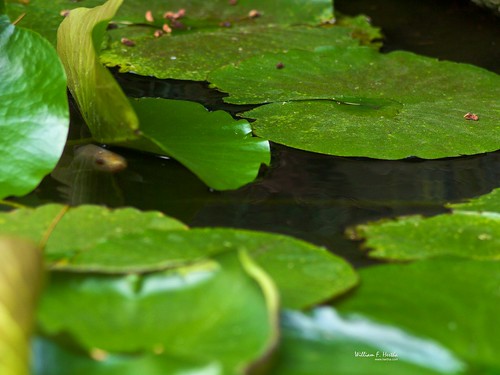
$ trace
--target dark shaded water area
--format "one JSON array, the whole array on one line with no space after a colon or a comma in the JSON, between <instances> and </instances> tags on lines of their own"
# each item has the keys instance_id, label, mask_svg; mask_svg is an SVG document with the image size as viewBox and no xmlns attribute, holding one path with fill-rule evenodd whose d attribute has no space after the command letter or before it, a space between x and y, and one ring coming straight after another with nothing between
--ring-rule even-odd
<instances>
[{"instance_id":1,"label":"dark shaded water area","mask_svg":"<svg viewBox=\"0 0 500 375\"><path fill-rule=\"evenodd\" d=\"M95 203L113 206L133 206L144 210L155 209L177 218L192 226L220 226L260 230L286 234L324 246L360 267L372 263L361 249L361 244L345 238L345 229L356 224L374 220L412 214L433 215L446 211L444 203L458 201L484 194L500 186L500 152L457 158L430 160L413 159L394 161L336 157L306 152L272 144L272 162L270 167L263 167L258 179L253 183L235 191L218 192L210 190L192 174L174 160L118 149L128 160L129 169L113 176L111 180L89 175L81 183L86 185L72 204ZM403 49L438 58L471 63L499 72L500 20L487 12L471 5L466 1L336 0L336 9L346 14L369 14L375 26L383 28L385 36L383 51ZM210 90L207 84L155 79L116 73L116 77L129 96L150 96L200 101L211 110L220 109L236 112L243 109L223 104L221 93ZM21 200L27 204L38 204L49 201L68 202L68 192L61 182L48 176L34 193Z\"/></svg>"}]
</instances>

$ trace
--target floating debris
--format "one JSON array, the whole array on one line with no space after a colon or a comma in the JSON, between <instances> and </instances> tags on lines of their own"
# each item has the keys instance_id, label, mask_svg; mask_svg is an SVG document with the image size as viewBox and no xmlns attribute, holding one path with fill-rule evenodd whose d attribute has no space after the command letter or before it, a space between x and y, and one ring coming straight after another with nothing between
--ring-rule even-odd
<instances>
[{"instance_id":1,"label":"floating debris","mask_svg":"<svg viewBox=\"0 0 500 375\"><path fill-rule=\"evenodd\" d=\"M152 13L149 9L145 14L145 18L147 22L153 23L154 22L154 18Z\"/></svg>"},{"instance_id":2,"label":"floating debris","mask_svg":"<svg viewBox=\"0 0 500 375\"><path fill-rule=\"evenodd\" d=\"M463 116L466 120L477 121L479 120L479 116L473 113L469 112L467 113Z\"/></svg>"},{"instance_id":3,"label":"floating debris","mask_svg":"<svg viewBox=\"0 0 500 375\"><path fill-rule=\"evenodd\" d=\"M164 33L164 31L159 29L154 32L154 37L157 38L161 37Z\"/></svg>"},{"instance_id":4,"label":"floating debris","mask_svg":"<svg viewBox=\"0 0 500 375\"><path fill-rule=\"evenodd\" d=\"M170 34L172 32L172 28L167 24L165 24L167 23L163 24L162 29L164 32Z\"/></svg>"},{"instance_id":5,"label":"floating debris","mask_svg":"<svg viewBox=\"0 0 500 375\"><path fill-rule=\"evenodd\" d=\"M185 15L185 9L181 9L176 12L168 11L164 13L163 17L164 19L177 20L184 17Z\"/></svg>"},{"instance_id":6,"label":"floating debris","mask_svg":"<svg viewBox=\"0 0 500 375\"><path fill-rule=\"evenodd\" d=\"M237 0L230 0L228 1L229 5L237 5Z\"/></svg>"},{"instance_id":7,"label":"floating debris","mask_svg":"<svg viewBox=\"0 0 500 375\"><path fill-rule=\"evenodd\" d=\"M65 10L61 10L59 14L61 15L59 16L65 17L69 16L70 12L70 10L68 9L63 9Z\"/></svg>"},{"instance_id":8,"label":"floating debris","mask_svg":"<svg viewBox=\"0 0 500 375\"><path fill-rule=\"evenodd\" d=\"M121 43L126 46L130 47L135 46L135 42L127 38L123 37L122 39L121 37Z\"/></svg>"},{"instance_id":9,"label":"floating debris","mask_svg":"<svg viewBox=\"0 0 500 375\"><path fill-rule=\"evenodd\" d=\"M280 62L276 64L276 69L282 69L286 66L282 63L284 62Z\"/></svg>"},{"instance_id":10,"label":"floating debris","mask_svg":"<svg viewBox=\"0 0 500 375\"><path fill-rule=\"evenodd\" d=\"M255 18L257 18L261 16L261 13L257 10L253 9L255 10L251 10L248 14L248 17L252 19Z\"/></svg>"}]
</instances>

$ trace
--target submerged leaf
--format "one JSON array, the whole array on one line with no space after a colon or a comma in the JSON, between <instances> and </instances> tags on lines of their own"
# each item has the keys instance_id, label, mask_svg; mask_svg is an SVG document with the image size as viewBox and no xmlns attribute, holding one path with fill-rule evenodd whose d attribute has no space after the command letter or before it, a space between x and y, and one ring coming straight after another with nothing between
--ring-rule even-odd
<instances>
[{"instance_id":1,"label":"submerged leaf","mask_svg":"<svg viewBox=\"0 0 500 375\"><path fill-rule=\"evenodd\" d=\"M209 78L218 88L231 94L225 100L235 104L271 103L246 112L245 116L257 119L252 125L256 134L272 141L305 150L343 156L362 156L386 159L397 159L414 156L428 159L480 153L500 149L500 106L498 100L500 93L500 76L470 65L439 61L405 52L379 53L368 47L337 47L314 52L294 51L282 54L268 54L247 60L236 66L226 66L212 73ZM479 116L479 121L469 121L463 116L471 111ZM275 61L282 61L286 68L278 70L274 68Z\"/></svg>"},{"instance_id":2,"label":"submerged leaf","mask_svg":"<svg viewBox=\"0 0 500 375\"><path fill-rule=\"evenodd\" d=\"M108 70L101 65L96 52L104 35L107 24L121 5L122 0L108 0L105 4L91 9L79 8L72 10L69 16L64 19L58 30L58 52L68 75L68 86L77 103L80 110L95 139L100 142L118 142L136 138L139 121L128 100Z\"/></svg>"},{"instance_id":3,"label":"submerged leaf","mask_svg":"<svg viewBox=\"0 0 500 375\"><path fill-rule=\"evenodd\" d=\"M428 218L416 216L406 217L389 221L381 221L358 226L355 230L357 236L366 239L365 246L371 250L369 256L376 258L403 260L419 259L443 255L452 255L476 259L500 259L500 189L496 189L491 193L475 199L468 203L449 205L453 212Z\"/></svg>"},{"instance_id":4,"label":"submerged leaf","mask_svg":"<svg viewBox=\"0 0 500 375\"><path fill-rule=\"evenodd\" d=\"M66 94L66 80L64 71L53 47L36 33L12 25L4 14L0 16L0 199L13 195L24 195L36 187L44 176L54 168L65 144L69 122L68 104Z\"/></svg>"},{"instance_id":5,"label":"submerged leaf","mask_svg":"<svg viewBox=\"0 0 500 375\"><path fill-rule=\"evenodd\" d=\"M29 367L30 339L35 311L35 307L42 281L42 252L30 242L1 236L0 241L0 374L5 375L26 375L30 374Z\"/></svg>"}]
</instances>

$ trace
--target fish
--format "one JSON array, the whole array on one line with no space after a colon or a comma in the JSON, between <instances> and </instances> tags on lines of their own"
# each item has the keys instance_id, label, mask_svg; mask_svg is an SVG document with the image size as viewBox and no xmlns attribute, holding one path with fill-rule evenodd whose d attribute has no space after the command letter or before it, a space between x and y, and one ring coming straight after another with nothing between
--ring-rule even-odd
<instances>
[{"instance_id":1,"label":"fish","mask_svg":"<svg viewBox=\"0 0 500 375\"><path fill-rule=\"evenodd\" d=\"M67 149L64 153L56 167L52 172L51 177L61 184L57 189L66 203L71 205L90 204L104 204L110 206L118 206L123 204L123 195L116 182L115 177L116 174L125 170L128 167L126 159L122 156L114 152L93 144L89 144Z\"/></svg>"}]
</instances>

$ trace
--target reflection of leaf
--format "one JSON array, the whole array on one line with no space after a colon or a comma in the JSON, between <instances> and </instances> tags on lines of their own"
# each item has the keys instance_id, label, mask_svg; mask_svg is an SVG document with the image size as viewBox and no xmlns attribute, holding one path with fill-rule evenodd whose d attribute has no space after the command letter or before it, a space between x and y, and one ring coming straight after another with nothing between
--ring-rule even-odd
<instances>
[{"instance_id":1,"label":"reflection of leaf","mask_svg":"<svg viewBox=\"0 0 500 375\"><path fill-rule=\"evenodd\" d=\"M447 259L435 259L403 265L386 265L371 267L360 270L362 284L348 297L335 305L343 316L362 316L380 323L392 325L409 333L425 339L431 340L449 350L454 356L468 365L471 373L497 373L500 368L500 361L495 348L500 347L500 321L498 310L500 303L500 263L480 261Z\"/></svg>"},{"instance_id":2,"label":"reflection of leaf","mask_svg":"<svg viewBox=\"0 0 500 375\"><path fill-rule=\"evenodd\" d=\"M71 335L86 349L99 348L106 351L129 352L143 351L147 353L155 348L170 354L191 358L202 358L217 361L224 367L226 373L240 373L268 350L273 345L276 328L272 326L278 312L271 309L276 303L266 299L260 287L260 280L249 277L240 264L238 252L228 252L215 257L213 261L204 261L181 269L139 276L135 275L121 276L88 276L77 274L53 273L49 287L42 301L39 318L44 333L56 334L63 331Z\"/></svg>"},{"instance_id":3,"label":"reflection of leaf","mask_svg":"<svg viewBox=\"0 0 500 375\"><path fill-rule=\"evenodd\" d=\"M29 242L4 237L0 239L0 374L5 375L29 375L29 363L30 337L35 309L35 305L40 289L42 270L41 251Z\"/></svg>"},{"instance_id":4,"label":"reflection of leaf","mask_svg":"<svg viewBox=\"0 0 500 375\"><path fill-rule=\"evenodd\" d=\"M56 53L50 44L34 32L11 25L6 15L0 15L0 199L10 195L23 195L36 187L44 176L54 168L62 152L66 138L69 120L65 75Z\"/></svg>"},{"instance_id":5,"label":"reflection of leaf","mask_svg":"<svg viewBox=\"0 0 500 375\"><path fill-rule=\"evenodd\" d=\"M481 259L500 259L500 188L491 193L467 203L450 205L452 213L439 215L428 218L423 218L418 216L406 217L391 221L381 221L359 226L355 229L357 237L366 238L365 246L374 250L369 253L370 257L399 260L418 259L442 255L454 255L468 258Z\"/></svg>"},{"instance_id":6,"label":"reflection of leaf","mask_svg":"<svg viewBox=\"0 0 500 375\"><path fill-rule=\"evenodd\" d=\"M463 366L450 352L435 342L410 335L394 326L384 325L362 318L345 319L329 306L314 309L310 315L291 311L284 312L282 325L283 337L273 375L320 375L332 373L356 375L406 375L457 374ZM389 357L394 353L397 357Z\"/></svg>"},{"instance_id":7,"label":"reflection of leaf","mask_svg":"<svg viewBox=\"0 0 500 375\"><path fill-rule=\"evenodd\" d=\"M135 131L138 127L138 119L124 94L108 70L100 64L95 49L100 43L104 35L107 23L113 16L123 0L108 0L105 4L91 9L79 8L72 10L70 16L66 17L58 29L58 52L65 67L68 77L68 86L76 101L81 112L95 139L101 142L116 142L136 138Z\"/></svg>"},{"instance_id":8,"label":"reflection of leaf","mask_svg":"<svg viewBox=\"0 0 500 375\"><path fill-rule=\"evenodd\" d=\"M247 60L236 66L227 66L211 73L208 79L220 89L231 94L225 100L235 104L270 103L247 112L246 116L257 119L252 125L256 134L272 141L301 149L335 155L396 159L412 156L435 158L479 153L500 149L500 127L500 79L498 75L470 65L439 61L405 52L381 54L368 47L337 47L316 52L294 51L283 54L268 54ZM470 111L479 114L479 121L466 121L463 115ZM275 61L282 61L286 68L280 70L274 69ZM370 105L370 101L386 103L381 105Z\"/></svg>"},{"instance_id":9,"label":"reflection of leaf","mask_svg":"<svg viewBox=\"0 0 500 375\"><path fill-rule=\"evenodd\" d=\"M131 101L141 120L141 130L145 138L149 139L160 153L170 155L187 167L208 185L218 190L235 189L256 179L261 163L269 165L270 159L269 143L264 140L252 137L250 125L244 120L236 121L228 114L221 111L209 112L201 105L192 102L147 98Z\"/></svg>"},{"instance_id":10,"label":"reflection of leaf","mask_svg":"<svg viewBox=\"0 0 500 375\"><path fill-rule=\"evenodd\" d=\"M147 272L160 269L180 267L193 262L203 260L224 252L245 250L276 283L284 306L294 308L302 308L333 297L351 288L357 281L356 273L348 263L323 249L287 236L242 230L198 228L188 230L181 222L156 212L140 212L131 208L112 210L95 206L83 206L68 209L47 238L47 230L61 212L61 205L50 205L32 209L23 209L0 215L1 228L0 233L27 237L39 243L41 238L46 238L45 257L47 265L58 269L101 272Z\"/></svg>"}]
</instances>

